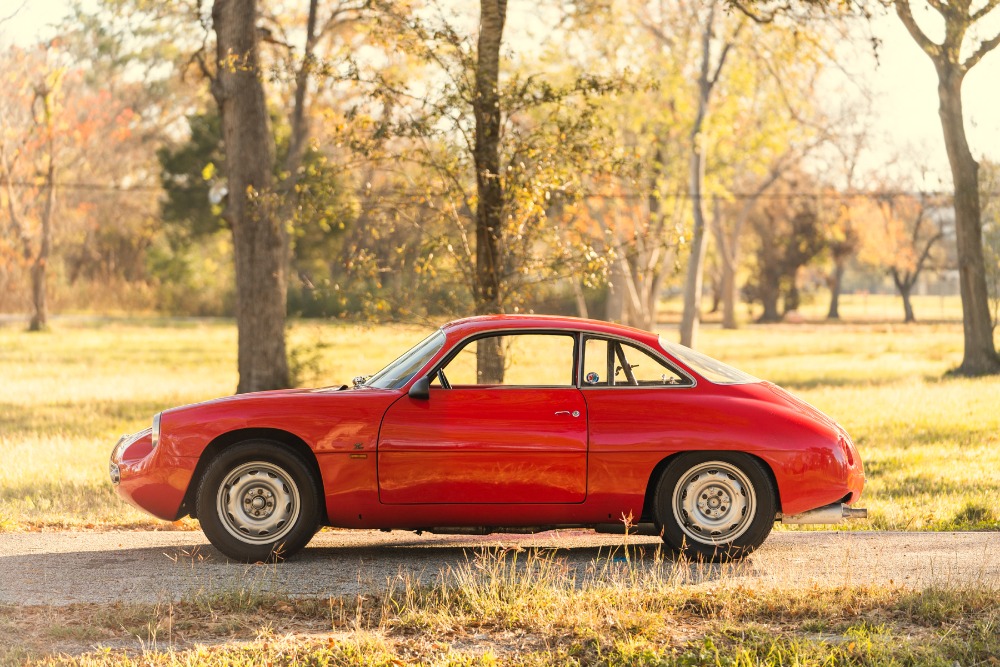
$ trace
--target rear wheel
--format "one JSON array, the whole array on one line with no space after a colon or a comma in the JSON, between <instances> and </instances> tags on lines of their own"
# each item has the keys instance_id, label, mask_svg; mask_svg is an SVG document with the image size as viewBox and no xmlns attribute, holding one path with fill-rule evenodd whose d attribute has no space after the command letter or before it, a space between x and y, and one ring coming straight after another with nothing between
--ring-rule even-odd
<instances>
[{"instance_id":1,"label":"rear wheel","mask_svg":"<svg viewBox=\"0 0 1000 667\"><path fill-rule=\"evenodd\" d=\"M654 516L665 543L677 552L701 560L723 561L742 558L761 545L773 527L776 510L776 494L766 469L758 460L741 453L719 452L693 452L678 456L666 469L658 483L654 498Z\"/></svg>"},{"instance_id":2,"label":"rear wheel","mask_svg":"<svg viewBox=\"0 0 1000 667\"><path fill-rule=\"evenodd\" d=\"M199 486L197 502L197 514L203 530L213 546L230 558L246 562L280 560L297 552L308 543L319 527L319 485L308 465L300 455L279 443L263 440L254 440L237 444L222 451L208 466Z\"/></svg>"}]
</instances>

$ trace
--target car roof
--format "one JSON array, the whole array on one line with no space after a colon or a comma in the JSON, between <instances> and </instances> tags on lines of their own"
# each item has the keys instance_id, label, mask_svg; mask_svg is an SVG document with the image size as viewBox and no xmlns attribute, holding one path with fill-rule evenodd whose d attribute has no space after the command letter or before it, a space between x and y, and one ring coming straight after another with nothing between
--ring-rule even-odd
<instances>
[{"instance_id":1,"label":"car roof","mask_svg":"<svg viewBox=\"0 0 1000 667\"><path fill-rule=\"evenodd\" d=\"M573 317L529 314L498 314L474 316L455 320L441 326L446 333L462 336L478 332L502 329L533 329L583 331L611 335L623 336L648 342L657 340L657 335L651 332L611 322Z\"/></svg>"}]
</instances>

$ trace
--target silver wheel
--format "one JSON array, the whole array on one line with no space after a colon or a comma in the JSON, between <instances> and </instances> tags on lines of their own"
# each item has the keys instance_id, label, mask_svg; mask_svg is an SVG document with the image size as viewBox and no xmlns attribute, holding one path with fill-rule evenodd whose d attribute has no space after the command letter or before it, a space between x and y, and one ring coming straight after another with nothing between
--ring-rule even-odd
<instances>
[{"instance_id":1,"label":"silver wheel","mask_svg":"<svg viewBox=\"0 0 1000 667\"><path fill-rule=\"evenodd\" d=\"M238 466L227 475L217 491L217 506L218 516L225 530L242 542L256 544L272 543L288 534L295 526L301 510L299 490L291 476L286 470L270 462L252 461Z\"/></svg>"},{"instance_id":2,"label":"silver wheel","mask_svg":"<svg viewBox=\"0 0 1000 667\"><path fill-rule=\"evenodd\" d=\"M671 505L675 520L683 532L689 539L703 544L716 545L731 543L747 531L755 517L757 501L753 485L743 471L734 464L721 461L708 461L692 467L680 478L673 490Z\"/></svg>"}]
</instances>

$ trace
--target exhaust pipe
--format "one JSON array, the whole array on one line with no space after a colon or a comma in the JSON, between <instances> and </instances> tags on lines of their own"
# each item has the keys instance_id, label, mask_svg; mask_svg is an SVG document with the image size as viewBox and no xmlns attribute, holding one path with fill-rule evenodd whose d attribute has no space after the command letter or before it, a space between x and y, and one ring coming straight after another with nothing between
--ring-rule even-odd
<instances>
[{"instance_id":1,"label":"exhaust pipe","mask_svg":"<svg viewBox=\"0 0 1000 667\"><path fill-rule=\"evenodd\" d=\"M834 503L826 506L795 515L784 515L780 516L782 524L838 524L845 520L860 519L867 519L869 511L865 508L854 508L841 503Z\"/></svg>"}]
</instances>

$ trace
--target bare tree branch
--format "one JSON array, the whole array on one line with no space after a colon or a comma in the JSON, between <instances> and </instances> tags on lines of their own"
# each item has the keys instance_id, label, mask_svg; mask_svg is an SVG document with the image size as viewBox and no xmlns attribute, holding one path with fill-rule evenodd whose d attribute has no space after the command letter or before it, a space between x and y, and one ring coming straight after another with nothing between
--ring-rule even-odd
<instances>
[{"instance_id":1,"label":"bare tree branch","mask_svg":"<svg viewBox=\"0 0 1000 667\"><path fill-rule=\"evenodd\" d=\"M985 5L970 16L972 23L976 22L988 14L994 9L1000 5L1000 0L989 0Z\"/></svg>"},{"instance_id":2,"label":"bare tree branch","mask_svg":"<svg viewBox=\"0 0 1000 667\"><path fill-rule=\"evenodd\" d=\"M963 71L968 71L980 61L986 54L1000 45L1000 32L992 38L981 42L978 49L965 60L961 65ZM998 4L994 1L994 5Z\"/></svg>"},{"instance_id":3,"label":"bare tree branch","mask_svg":"<svg viewBox=\"0 0 1000 667\"><path fill-rule=\"evenodd\" d=\"M917 24L912 14L908 0L893 0L893 4L900 19L913 38L924 52L936 61L942 54L942 46L937 44L928 38Z\"/></svg>"}]
</instances>

